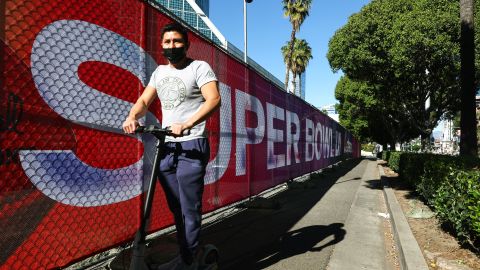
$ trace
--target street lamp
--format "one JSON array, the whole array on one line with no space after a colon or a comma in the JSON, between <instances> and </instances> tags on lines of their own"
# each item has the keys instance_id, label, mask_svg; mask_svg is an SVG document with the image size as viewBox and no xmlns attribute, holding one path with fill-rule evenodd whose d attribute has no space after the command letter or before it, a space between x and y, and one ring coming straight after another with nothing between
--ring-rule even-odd
<instances>
[{"instance_id":1,"label":"street lamp","mask_svg":"<svg viewBox=\"0 0 480 270\"><path fill-rule=\"evenodd\" d=\"M244 62L247 63L247 7L246 9L247 3L250 3L254 0L244 0L244 20Z\"/></svg>"}]
</instances>

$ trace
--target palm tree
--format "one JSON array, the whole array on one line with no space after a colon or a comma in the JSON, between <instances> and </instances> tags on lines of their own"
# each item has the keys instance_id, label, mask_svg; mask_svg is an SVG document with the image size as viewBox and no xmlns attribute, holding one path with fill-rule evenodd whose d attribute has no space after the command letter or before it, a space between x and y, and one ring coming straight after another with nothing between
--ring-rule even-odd
<instances>
[{"instance_id":1,"label":"palm tree","mask_svg":"<svg viewBox=\"0 0 480 270\"><path fill-rule=\"evenodd\" d=\"M291 51L292 46L289 42L281 48L282 54L284 58L285 63L291 60L290 69L293 75L293 93L295 93L296 87L296 79L297 75L302 74L306 69L310 60L313 58L311 48L307 42L303 39L298 39L294 38L293 51ZM290 59L288 58L290 55Z\"/></svg>"},{"instance_id":2,"label":"palm tree","mask_svg":"<svg viewBox=\"0 0 480 270\"><path fill-rule=\"evenodd\" d=\"M461 80L461 115L460 126L461 130L460 151L460 155L469 156L477 156L478 146L477 146L475 97L475 80L474 76L475 72L475 65L474 61L475 57L474 53L474 30L473 26L474 20L474 0L460 0L461 37L461 48L460 52L461 56L461 72L460 76Z\"/></svg>"},{"instance_id":3,"label":"palm tree","mask_svg":"<svg viewBox=\"0 0 480 270\"><path fill-rule=\"evenodd\" d=\"M283 5L284 15L289 18L292 28L290 43L290 51L289 49L290 55L287 56L288 61L286 62L287 70L286 75L285 84L288 89L289 74L290 69L291 70L292 57L291 53L293 52L293 48L296 32L299 31L300 27L306 18L309 14L310 9L312 0L282 0Z\"/></svg>"}]
</instances>

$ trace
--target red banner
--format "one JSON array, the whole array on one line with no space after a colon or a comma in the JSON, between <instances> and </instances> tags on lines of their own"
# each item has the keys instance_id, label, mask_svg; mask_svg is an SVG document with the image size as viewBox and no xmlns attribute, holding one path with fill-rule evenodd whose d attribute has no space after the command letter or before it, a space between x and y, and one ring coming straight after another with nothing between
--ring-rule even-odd
<instances>
[{"instance_id":1,"label":"red banner","mask_svg":"<svg viewBox=\"0 0 480 270\"><path fill-rule=\"evenodd\" d=\"M141 93L155 67L164 63L159 39L161 27L173 20L145 3L137 0L59 1L21 1L5 0L0 6L5 15L2 24L1 40L2 44L0 122L0 269L39 269L63 267L83 258L131 240L139 224L141 201L150 175L155 141L149 137L135 137L122 134L121 125L131 107ZM188 53L191 58L205 60L211 65L220 81L222 108L206 122L210 133L211 155L205 179L204 211L208 212L255 194L293 178L325 167L343 158L359 156L359 146L355 139L339 125L302 100L279 89L259 74L195 33L190 32L191 45ZM172 217L167 208L161 187L155 193L151 231L172 225ZM147 124L161 121L160 104L156 100L145 120Z\"/></svg>"}]
</instances>

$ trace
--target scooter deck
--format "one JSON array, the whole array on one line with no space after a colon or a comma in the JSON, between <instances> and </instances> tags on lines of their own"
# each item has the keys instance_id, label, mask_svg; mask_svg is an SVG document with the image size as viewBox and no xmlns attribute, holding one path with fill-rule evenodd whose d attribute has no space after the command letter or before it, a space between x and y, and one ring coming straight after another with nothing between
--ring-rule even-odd
<instances>
[{"instance_id":1,"label":"scooter deck","mask_svg":"<svg viewBox=\"0 0 480 270\"><path fill-rule=\"evenodd\" d=\"M158 265L165 263L169 261L178 254L178 245L174 236L168 235L165 236L161 236L149 242L147 247L145 251L145 262L147 265L151 265L155 264ZM125 249L118 254L109 264L110 269L115 270L128 270L130 266L131 258L131 249Z\"/></svg>"},{"instance_id":2,"label":"scooter deck","mask_svg":"<svg viewBox=\"0 0 480 270\"><path fill-rule=\"evenodd\" d=\"M200 267L199 265L198 270L218 270L218 264L217 263L203 267Z\"/></svg>"},{"instance_id":3,"label":"scooter deck","mask_svg":"<svg viewBox=\"0 0 480 270\"><path fill-rule=\"evenodd\" d=\"M149 242L148 246L145 252L145 263L148 265L160 265L169 262L173 258L178 255L178 245L176 239L174 235L165 235L157 238ZM129 248L120 252L109 264L109 268L112 270L128 270L130 265L131 257L131 252ZM200 270L216 270L218 269L218 252L214 246L210 245L206 245L202 247L208 252L214 248L217 254L214 258L209 258L210 262L208 263L200 264L198 268Z\"/></svg>"}]
</instances>

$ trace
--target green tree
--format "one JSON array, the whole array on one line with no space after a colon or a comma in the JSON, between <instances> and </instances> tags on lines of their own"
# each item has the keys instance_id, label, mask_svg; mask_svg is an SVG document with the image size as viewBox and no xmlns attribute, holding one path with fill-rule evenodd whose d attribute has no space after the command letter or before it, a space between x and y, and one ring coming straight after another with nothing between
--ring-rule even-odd
<instances>
[{"instance_id":1,"label":"green tree","mask_svg":"<svg viewBox=\"0 0 480 270\"><path fill-rule=\"evenodd\" d=\"M366 82L350 80L347 76L342 76L337 85L335 91L335 96L339 103L336 110L339 112L340 123L352 132L358 138L364 142L371 141L375 141L385 146L388 144L393 145L398 141L404 141L412 136L409 130L405 128L405 121L398 121L392 117L392 112L386 107L381 104L375 95L380 92L375 85L371 85Z\"/></svg>"},{"instance_id":2,"label":"green tree","mask_svg":"<svg viewBox=\"0 0 480 270\"><path fill-rule=\"evenodd\" d=\"M291 53L293 52L294 41L296 34L300 29L300 27L308 16L311 5L312 0L282 0L283 8L285 17L288 17L290 22L292 26L292 29L290 41L290 51L289 49L290 54L288 57L288 61L286 67L286 72L285 85L288 89L289 75L289 71L291 71L292 57Z\"/></svg>"},{"instance_id":3,"label":"green tree","mask_svg":"<svg viewBox=\"0 0 480 270\"><path fill-rule=\"evenodd\" d=\"M282 54L284 58L285 63L291 60L291 69L293 76L293 93L295 93L296 83L296 79L297 75L302 74L306 69L310 60L313 58L311 48L305 39L296 39L295 37L294 41L293 52L289 51L292 47L289 41L288 43L281 48Z\"/></svg>"},{"instance_id":4,"label":"green tree","mask_svg":"<svg viewBox=\"0 0 480 270\"><path fill-rule=\"evenodd\" d=\"M335 89L335 97L340 102L336 105L336 109L339 114L339 120L340 124L350 131L357 138L361 141L364 142L370 141L371 137L372 137L369 131L369 125L368 116L375 106L376 100L372 99L368 99L368 95L364 95L372 90L364 83L361 83L350 80L347 76L342 76L338 82Z\"/></svg>"},{"instance_id":5,"label":"green tree","mask_svg":"<svg viewBox=\"0 0 480 270\"><path fill-rule=\"evenodd\" d=\"M371 96L377 101L377 113L364 116L376 119L376 123L383 123L385 130L391 133L390 141L401 142L420 135L427 139L441 117L446 113L458 111L459 97L459 50L458 1L448 0L373 0L358 13L351 16L347 24L336 32L330 41L327 57L333 70L337 71L341 70L352 81L365 84L371 87Z\"/></svg>"}]
</instances>

